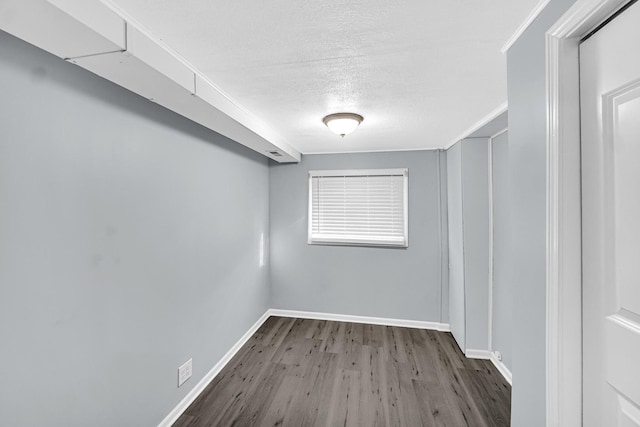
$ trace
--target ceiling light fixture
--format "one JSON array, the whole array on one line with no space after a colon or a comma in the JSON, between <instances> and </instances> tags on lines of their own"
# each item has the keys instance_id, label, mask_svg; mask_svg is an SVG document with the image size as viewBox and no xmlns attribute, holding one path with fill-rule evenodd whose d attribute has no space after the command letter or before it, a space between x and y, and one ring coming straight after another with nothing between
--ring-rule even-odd
<instances>
[{"instance_id":1,"label":"ceiling light fixture","mask_svg":"<svg viewBox=\"0 0 640 427\"><path fill-rule=\"evenodd\" d=\"M362 116L354 113L336 113L325 116L323 119L324 124L334 133L343 137L356 129L364 119Z\"/></svg>"}]
</instances>

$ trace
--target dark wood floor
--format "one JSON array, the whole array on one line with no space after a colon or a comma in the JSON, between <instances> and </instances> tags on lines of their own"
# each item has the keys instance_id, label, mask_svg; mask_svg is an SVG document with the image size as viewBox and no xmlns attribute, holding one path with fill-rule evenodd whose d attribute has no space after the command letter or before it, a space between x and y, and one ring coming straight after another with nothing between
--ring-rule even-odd
<instances>
[{"instance_id":1,"label":"dark wood floor","mask_svg":"<svg viewBox=\"0 0 640 427\"><path fill-rule=\"evenodd\" d=\"M511 388L489 361L466 359L449 333L415 329L328 321L270 317L173 426L179 427L206 426L478 426L509 426Z\"/></svg>"}]
</instances>

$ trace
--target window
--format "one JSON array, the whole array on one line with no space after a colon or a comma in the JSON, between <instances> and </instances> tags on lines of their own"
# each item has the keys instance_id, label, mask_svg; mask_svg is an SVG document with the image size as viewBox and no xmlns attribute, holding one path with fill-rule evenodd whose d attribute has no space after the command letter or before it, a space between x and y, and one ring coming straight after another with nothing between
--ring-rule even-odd
<instances>
[{"instance_id":1,"label":"window","mask_svg":"<svg viewBox=\"0 0 640 427\"><path fill-rule=\"evenodd\" d=\"M308 244L327 244L408 247L408 220L407 215L408 169L381 169L379 170L355 170L309 171L309 211Z\"/></svg>"}]
</instances>

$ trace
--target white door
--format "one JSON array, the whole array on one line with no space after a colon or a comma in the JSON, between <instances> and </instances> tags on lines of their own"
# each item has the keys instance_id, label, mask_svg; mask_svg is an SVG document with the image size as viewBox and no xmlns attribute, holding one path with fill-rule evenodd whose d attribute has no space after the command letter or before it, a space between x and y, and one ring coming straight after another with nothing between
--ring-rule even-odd
<instances>
[{"instance_id":1,"label":"white door","mask_svg":"<svg viewBox=\"0 0 640 427\"><path fill-rule=\"evenodd\" d=\"M583 420L585 426L640 426L640 3L636 3L580 45L582 147L583 235Z\"/></svg>"}]
</instances>

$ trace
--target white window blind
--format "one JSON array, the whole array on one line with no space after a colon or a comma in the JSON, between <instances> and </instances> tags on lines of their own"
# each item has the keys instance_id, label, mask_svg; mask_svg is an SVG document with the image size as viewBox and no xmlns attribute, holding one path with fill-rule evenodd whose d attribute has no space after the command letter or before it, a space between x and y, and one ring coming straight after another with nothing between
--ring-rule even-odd
<instances>
[{"instance_id":1,"label":"white window blind","mask_svg":"<svg viewBox=\"0 0 640 427\"><path fill-rule=\"evenodd\" d=\"M408 183L408 169L384 169L375 170L309 171L309 219L308 244L333 244L408 247L407 195Z\"/></svg>"}]
</instances>

